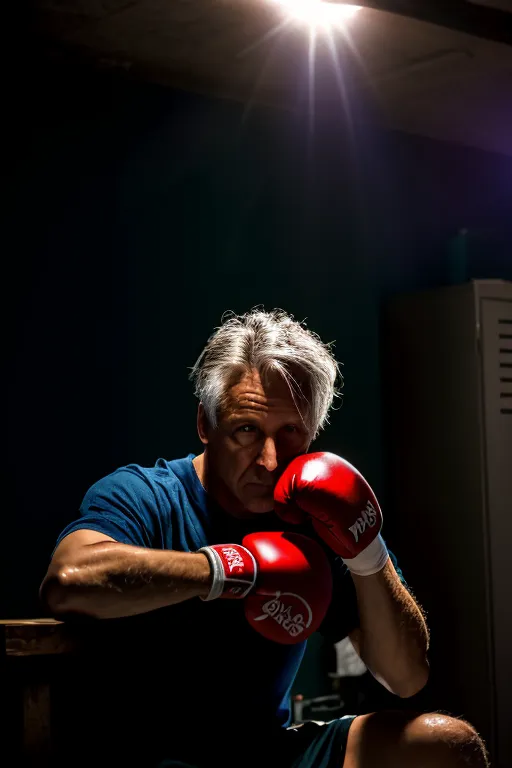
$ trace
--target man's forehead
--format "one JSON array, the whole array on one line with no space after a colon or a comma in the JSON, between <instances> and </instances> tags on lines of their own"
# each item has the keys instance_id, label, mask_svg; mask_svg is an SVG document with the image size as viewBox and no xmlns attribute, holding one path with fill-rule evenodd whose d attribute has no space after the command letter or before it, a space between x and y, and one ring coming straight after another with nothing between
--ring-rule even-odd
<instances>
[{"instance_id":1,"label":"man's forehead","mask_svg":"<svg viewBox=\"0 0 512 768\"><path fill-rule=\"evenodd\" d=\"M252 397L265 397L266 399L285 398L291 397L289 387L283 376L278 373L272 372L263 377L256 370L251 373L245 373L238 381L234 383L230 390L233 396L241 396L246 395Z\"/></svg>"},{"instance_id":2,"label":"man's forehead","mask_svg":"<svg viewBox=\"0 0 512 768\"><path fill-rule=\"evenodd\" d=\"M266 412L276 410L285 410L296 413L298 412L288 385L284 379L278 374L271 375L264 383L256 371L254 374L246 374L235 384L230 387L227 392L223 409L227 415L246 412Z\"/></svg>"}]
</instances>

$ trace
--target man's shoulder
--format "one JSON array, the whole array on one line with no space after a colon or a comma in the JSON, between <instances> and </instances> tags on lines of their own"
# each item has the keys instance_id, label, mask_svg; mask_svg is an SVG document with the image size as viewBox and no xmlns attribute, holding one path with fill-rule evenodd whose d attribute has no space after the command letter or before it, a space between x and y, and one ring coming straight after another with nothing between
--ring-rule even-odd
<instances>
[{"instance_id":1,"label":"man's shoulder","mask_svg":"<svg viewBox=\"0 0 512 768\"><path fill-rule=\"evenodd\" d=\"M180 480L170 469L159 464L151 467L136 463L131 463L118 467L110 473L100 478L90 486L85 494L82 504L82 511L94 508L109 508L145 510L148 514L152 509L156 512L176 505L179 495Z\"/></svg>"},{"instance_id":2,"label":"man's shoulder","mask_svg":"<svg viewBox=\"0 0 512 768\"><path fill-rule=\"evenodd\" d=\"M191 462L187 456L186 458L169 461L165 459L159 458L156 462L154 466L147 466L137 463L131 463L124 465L118 467L110 473L99 480L95 485L99 483L109 485L118 486L122 485L128 487L132 486L138 489L144 484L150 487L161 486L174 487L179 485L181 481L180 474L187 471L187 464Z\"/></svg>"}]
</instances>

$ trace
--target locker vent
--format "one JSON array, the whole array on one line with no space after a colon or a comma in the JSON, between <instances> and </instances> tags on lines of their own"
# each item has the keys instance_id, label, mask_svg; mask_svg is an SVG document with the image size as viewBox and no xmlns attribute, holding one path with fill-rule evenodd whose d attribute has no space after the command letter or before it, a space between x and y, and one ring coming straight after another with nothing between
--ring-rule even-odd
<instances>
[{"instance_id":1,"label":"locker vent","mask_svg":"<svg viewBox=\"0 0 512 768\"><path fill-rule=\"evenodd\" d=\"M512 415L512 319L501 317L498 320L499 350L500 388L500 410L502 415Z\"/></svg>"}]
</instances>

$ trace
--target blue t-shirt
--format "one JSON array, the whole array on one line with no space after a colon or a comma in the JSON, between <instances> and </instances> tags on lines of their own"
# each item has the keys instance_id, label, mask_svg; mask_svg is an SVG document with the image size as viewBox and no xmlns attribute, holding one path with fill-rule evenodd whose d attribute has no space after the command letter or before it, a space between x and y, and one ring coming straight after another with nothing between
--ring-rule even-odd
<instances>
[{"instance_id":1,"label":"blue t-shirt","mask_svg":"<svg viewBox=\"0 0 512 768\"><path fill-rule=\"evenodd\" d=\"M89 634L88 650L94 660L91 675L106 674L113 680L108 688L117 690L116 701L109 704L109 712L133 714L143 700L149 726L154 729L158 718L160 723L172 724L173 740L181 738L180 724L193 716L214 730L220 727L241 728L255 722L262 728L282 727L290 723L290 690L304 654L306 642L288 646L274 643L260 636L245 620L243 602L221 600L206 602L197 598L138 616L85 623ZM126 544L144 547L192 552L208 544L240 543L247 533L258 530L295 530L312 537L322 545L331 562L334 583L333 600L320 631L333 643L345 637L359 622L354 585L347 568L318 537L310 524L298 527L286 524L271 512L249 521L236 519L224 512L207 494L200 482L192 462L194 454L171 462L160 458L153 469L133 464L122 467L95 483L86 493L80 509L80 517L63 530L57 543L73 531L85 528L95 530ZM395 557L390 555L400 576Z\"/></svg>"}]
</instances>

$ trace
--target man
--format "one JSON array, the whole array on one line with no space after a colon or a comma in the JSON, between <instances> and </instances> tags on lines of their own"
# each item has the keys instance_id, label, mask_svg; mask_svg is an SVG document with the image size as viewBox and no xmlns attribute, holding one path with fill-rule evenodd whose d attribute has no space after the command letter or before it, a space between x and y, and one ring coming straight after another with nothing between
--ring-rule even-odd
<instances>
[{"instance_id":1,"label":"man","mask_svg":"<svg viewBox=\"0 0 512 768\"><path fill-rule=\"evenodd\" d=\"M328 346L283 311L267 313L257 309L243 316L230 315L210 339L191 373L199 400L197 426L204 453L174 461L159 459L153 469L128 464L92 486L83 500L80 518L62 531L40 594L53 616L81 621L88 640L82 663L90 688L76 704L69 723L80 723L70 746L76 764L78 734L82 734L79 751L87 764L154 765L162 758L170 758L161 765L226 763L286 766L297 768L450 767L487 765L483 744L469 723L438 714L380 713L290 728L289 693L311 631L317 628L333 643L348 636L373 675L398 697L410 697L422 689L428 679L428 632L425 621L380 533L382 521L379 505L366 481L349 463L332 454L308 453L312 442L325 424L336 393L338 366ZM103 746L90 748L89 733Z\"/></svg>"}]
</instances>

